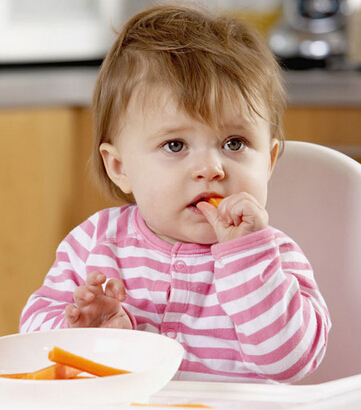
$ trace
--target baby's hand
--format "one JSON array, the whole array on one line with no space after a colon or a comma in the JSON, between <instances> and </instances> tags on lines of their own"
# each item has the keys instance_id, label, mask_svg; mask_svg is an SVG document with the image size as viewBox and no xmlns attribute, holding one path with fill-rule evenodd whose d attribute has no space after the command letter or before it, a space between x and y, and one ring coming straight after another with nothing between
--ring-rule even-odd
<instances>
[{"instance_id":1,"label":"baby's hand","mask_svg":"<svg viewBox=\"0 0 361 410\"><path fill-rule=\"evenodd\" d=\"M126 297L124 285L121 280L113 279L109 280L104 291L102 286L106 280L106 276L100 272L94 271L89 274L84 285L77 288L74 292L74 300L77 305L68 305L65 310L65 316L71 328L76 327L106 327L132 329L132 323L122 306L121 303Z\"/></svg>"},{"instance_id":2,"label":"baby's hand","mask_svg":"<svg viewBox=\"0 0 361 410\"><path fill-rule=\"evenodd\" d=\"M268 213L253 196L245 192L226 197L219 203L218 208L206 202L199 202L197 205L208 221L213 227L216 233L217 237L219 243L247 235L265 228L268 226Z\"/></svg>"}]
</instances>

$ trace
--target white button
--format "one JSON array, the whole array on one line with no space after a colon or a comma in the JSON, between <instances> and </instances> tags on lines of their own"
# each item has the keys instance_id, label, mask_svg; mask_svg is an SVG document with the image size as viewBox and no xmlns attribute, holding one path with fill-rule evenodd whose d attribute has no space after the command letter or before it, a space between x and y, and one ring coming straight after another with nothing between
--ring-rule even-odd
<instances>
[{"instance_id":1,"label":"white button","mask_svg":"<svg viewBox=\"0 0 361 410\"><path fill-rule=\"evenodd\" d=\"M171 329L168 329L165 334L166 334L166 336L170 338L175 339L177 334L175 330Z\"/></svg>"},{"instance_id":2,"label":"white button","mask_svg":"<svg viewBox=\"0 0 361 410\"><path fill-rule=\"evenodd\" d=\"M186 263L184 261L178 260L180 261L176 261L174 265L175 270L180 271L180 272L185 271L186 267Z\"/></svg>"}]
</instances>

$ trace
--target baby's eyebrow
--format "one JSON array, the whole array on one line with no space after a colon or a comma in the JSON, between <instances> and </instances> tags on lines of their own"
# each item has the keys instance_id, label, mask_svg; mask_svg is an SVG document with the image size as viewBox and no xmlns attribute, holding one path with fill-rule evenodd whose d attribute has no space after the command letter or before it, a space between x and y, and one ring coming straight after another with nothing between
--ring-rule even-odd
<instances>
[{"instance_id":1,"label":"baby's eyebrow","mask_svg":"<svg viewBox=\"0 0 361 410\"><path fill-rule=\"evenodd\" d=\"M175 127L170 126L162 127L157 130L153 135L152 138L157 138L166 136L170 136L173 134L178 134L184 132L193 130L191 126L183 125L185 126L173 126Z\"/></svg>"},{"instance_id":2,"label":"baby's eyebrow","mask_svg":"<svg viewBox=\"0 0 361 410\"><path fill-rule=\"evenodd\" d=\"M220 129L224 129L226 130L231 128L243 131L249 130L250 127L252 123L249 121L242 118L243 119L239 119L228 121L225 122L220 124Z\"/></svg>"}]
</instances>

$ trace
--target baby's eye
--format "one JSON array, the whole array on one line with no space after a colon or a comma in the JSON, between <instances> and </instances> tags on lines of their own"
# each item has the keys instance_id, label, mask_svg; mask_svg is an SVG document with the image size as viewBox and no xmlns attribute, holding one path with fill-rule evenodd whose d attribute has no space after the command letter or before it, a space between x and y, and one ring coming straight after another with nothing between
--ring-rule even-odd
<instances>
[{"instance_id":1,"label":"baby's eye","mask_svg":"<svg viewBox=\"0 0 361 410\"><path fill-rule=\"evenodd\" d=\"M179 152L183 150L185 145L184 142L177 140L173 140L175 141L170 141L165 144L164 143L164 147L168 152L172 152L174 153Z\"/></svg>"},{"instance_id":2,"label":"baby's eye","mask_svg":"<svg viewBox=\"0 0 361 410\"><path fill-rule=\"evenodd\" d=\"M234 151L238 151L243 149L245 147L245 143L243 139L234 137L236 138L231 138L228 140L226 142L223 147L228 150Z\"/></svg>"}]
</instances>

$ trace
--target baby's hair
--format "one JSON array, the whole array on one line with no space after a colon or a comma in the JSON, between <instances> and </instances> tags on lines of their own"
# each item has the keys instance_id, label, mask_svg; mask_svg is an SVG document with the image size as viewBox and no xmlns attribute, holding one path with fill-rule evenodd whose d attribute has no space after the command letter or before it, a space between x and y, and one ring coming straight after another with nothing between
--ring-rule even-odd
<instances>
[{"instance_id":1,"label":"baby's hair","mask_svg":"<svg viewBox=\"0 0 361 410\"><path fill-rule=\"evenodd\" d=\"M94 130L93 163L100 185L115 198L134 202L132 195L126 195L111 181L106 172L99 150L100 145L104 142L113 143L123 128L125 116L130 99L134 93L141 93L144 105L148 102L154 89L162 86L171 91L180 108L185 110L191 116L212 126L215 130L219 129L225 104L230 103L248 113L259 115L266 113L271 129L271 137L280 141L282 151L283 139L282 119L285 99L281 73L276 60L257 31L244 21L227 16L213 16L207 11L198 7L173 4L155 6L134 16L124 26L104 61L100 70L94 94L93 108Z\"/></svg>"}]
</instances>

